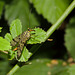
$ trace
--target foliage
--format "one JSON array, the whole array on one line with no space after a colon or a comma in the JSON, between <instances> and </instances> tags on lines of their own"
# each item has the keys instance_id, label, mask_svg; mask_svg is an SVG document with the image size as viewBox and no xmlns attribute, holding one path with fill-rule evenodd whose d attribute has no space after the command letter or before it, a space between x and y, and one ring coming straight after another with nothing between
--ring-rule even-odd
<instances>
[{"instance_id":1,"label":"foliage","mask_svg":"<svg viewBox=\"0 0 75 75\"><path fill-rule=\"evenodd\" d=\"M75 59L75 53L74 55L75 51L74 49L75 47L75 39L74 41L75 37L75 17L73 17L70 21L66 28L66 29L65 33L66 31L65 38L65 45L67 49L73 58Z\"/></svg>"},{"instance_id":2,"label":"foliage","mask_svg":"<svg viewBox=\"0 0 75 75\"><path fill-rule=\"evenodd\" d=\"M30 1L34 4L34 8L35 7L37 12L40 14L42 14L44 18L45 18L50 22L53 24L56 22L63 13L68 6L71 1L71 0L70 1L66 0L67 1L63 0L59 1L61 0L40 0L42 1L38 0L32 0ZM64 6L63 7L63 5L64 5Z\"/></svg>"},{"instance_id":3,"label":"foliage","mask_svg":"<svg viewBox=\"0 0 75 75\"><path fill-rule=\"evenodd\" d=\"M31 75L29 74L34 75L39 75L37 74L42 75L51 75L49 74L56 75L74 75L75 73L74 71L75 65L73 66L69 66L68 63L67 63L64 61L60 60L56 60L44 59L35 59L37 60L33 60L29 62L29 65L26 65L19 69L14 75L21 75L19 74L25 75L23 74Z\"/></svg>"},{"instance_id":4,"label":"foliage","mask_svg":"<svg viewBox=\"0 0 75 75\"><path fill-rule=\"evenodd\" d=\"M46 33L45 31L39 28L34 28L34 31L31 32L32 36L31 34L31 38L27 41L27 44L33 44L40 43L45 41ZM34 35L33 36L33 34L34 34Z\"/></svg>"},{"instance_id":5,"label":"foliage","mask_svg":"<svg viewBox=\"0 0 75 75\"><path fill-rule=\"evenodd\" d=\"M23 74L31 75L29 74L34 75L39 75L37 74L41 75L45 75L49 72L47 71L50 71L50 69L46 64L50 61L47 59L42 60L44 59L40 60L42 59L38 59L28 62L31 64L29 65L23 66L22 68L15 73L15 75L21 75L19 74L25 75ZM25 69L26 69L26 70L25 71Z\"/></svg>"},{"instance_id":6,"label":"foliage","mask_svg":"<svg viewBox=\"0 0 75 75\"><path fill-rule=\"evenodd\" d=\"M34 14L29 11L32 9L30 8L28 0L13 0L11 3L11 4L8 4L5 6L6 9L5 9L6 11L5 11L5 19L7 19L8 21L9 25L14 19L17 19L17 18L21 20L22 23L22 27L23 27L23 32L26 30L26 31L29 25L28 24L29 24L29 17L30 17L30 23L31 25L30 25L31 27L30 28L34 28L34 27L39 25L39 22L37 20L36 16L35 16L35 14ZM31 14L30 13L31 13ZM29 14L30 14L30 15Z\"/></svg>"},{"instance_id":7,"label":"foliage","mask_svg":"<svg viewBox=\"0 0 75 75\"><path fill-rule=\"evenodd\" d=\"M5 39L9 42L12 41L12 37L10 33L8 33L5 35Z\"/></svg>"},{"instance_id":8,"label":"foliage","mask_svg":"<svg viewBox=\"0 0 75 75\"><path fill-rule=\"evenodd\" d=\"M0 37L0 50L3 50L1 51L6 50L12 49L11 48L10 43L5 39L2 37Z\"/></svg>"},{"instance_id":9,"label":"foliage","mask_svg":"<svg viewBox=\"0 0 75 75\"><path fill-rule=\"evenodd\" d=\"M19 19L17 19L13 21L10 26L10 33L7 33L5 36L6 39L7 39L7 41L11 42L12 39L13 39L22 33L22 26L21 23ZM45 34L47 33L43 30L39 28L35 28L33 32L31 32L31 34L32 36L31 37L33 38L29 40L29 43L28 44L36 44L37 43L45 42L43 40L45 38ZM17 59L17 52L16 51L13 51L13 49L14 47L12 47L12 49L10 50L8 49L9 50L10 60L12 60L15 57L16 59L21 62L25 62L28 61L28 59L30 58L31 55L33 54L28 51L25 46L24 49L23 48L22 54L19 60ZM3 48L9 47L10 45L9 44L5 44L7 46L3 47L1 46L2 47L1 50L4 50L4 49L2 49ZM38 38L41 39L41 40L38 41ZM1 43L1 44L4 45ZM40 36L40 35L42 35ZM3 41L3 40L1 39ZM10 34L11 33L11 34ZM36 36L36 37L35 37ZM39 36L39 37L38 37ZM22 38L21 39L22 39ZM41 38L42 38L42 39ZM5 39L4 39L5 40ZM5 42L5 41L4 41ZM8 45L8 46L7 45Z\"/></svg>"},{"instance_id":10,"label":"foliage","mask_svg":"<svg viewBox=\"0 0 75 75\"><path fill-rule=\"evenodd\" d=\"M20 20L16 19L18 20L15 20L11 23L10 28L10 32L12 36L12 38L15 38L16 37L22 33L22 26Z\"/></svg>"},{"instance_id":11,"label":"foliage","mask_svg":"<svg viewBox=\"0 0 75 75\"><path fill-rule=\"evenodd\" d=\"M32 53L28 51L26 47L24 47L24 49L20 58L18 61L23 62L29 61L27 60L31 57Z\"/></svg>"},{"instance_id":12,"label":"foliage","mask_svg":"<svg viewBox=\"0 0 75 75\"><path fill-rule=\"evenodd\" d=\"M25 75L39 75L75 75L75 53L74 49L75 47L75 26L75 17L74 12L75 10L73 10L75 6L75 0L10 0L12 1L6 0L0 0L0 75L20 75L20 74ZM24 45L23 49L21 53L21 55L18 59L18 52L17 48L19 43L19 40L15 46L11 46L11 41L23 33L25 31L27 31L28 32L30 36L29 38ZM21 40L22 43L22 37L20 40ZM26 33L25 36L27 36ZM8 66L8 70L7 68ZM7 54L4 54L5 53ZM7 73L8 71L8 74Z\"/></svg>"}]
</instances>

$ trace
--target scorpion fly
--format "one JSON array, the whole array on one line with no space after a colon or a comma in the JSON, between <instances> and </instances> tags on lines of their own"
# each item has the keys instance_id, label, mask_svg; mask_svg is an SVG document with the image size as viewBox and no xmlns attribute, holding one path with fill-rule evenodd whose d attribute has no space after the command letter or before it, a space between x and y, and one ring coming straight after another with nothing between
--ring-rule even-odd
<instances>
[{"instance_id":1,"label":"scorpion fly","mask_svg":"<svg viewBox=\"0 0 75 75\"><path fill-rule=\"evenodd\" d=\"M30 38L30 31L26 31L24 32L15 38L11 41L11 46L16 46L17 45L17 48L13 49L13 51L17 50L17 58L20 58L25 43L26 44L26 42ZM17 45L18 44L18 45Z\"/></svg>"}]
</instances>

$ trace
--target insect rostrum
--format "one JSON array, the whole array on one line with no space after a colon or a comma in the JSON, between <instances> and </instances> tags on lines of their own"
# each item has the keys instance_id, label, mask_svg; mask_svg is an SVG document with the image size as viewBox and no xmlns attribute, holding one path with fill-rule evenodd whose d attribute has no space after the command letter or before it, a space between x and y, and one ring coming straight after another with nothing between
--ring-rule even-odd
<instances>
[{"instance_id":1,"label":"insect rostrum","mask_svg":"<svg viewBox=\"0 0 75 75\"><path fill-rule=\"evenodd\" d=\"M11 41L11 46L15 46L18 42L17 51L17 58L20 58L24 45L26 42L30 37L30 31L26 31L24 32L15 38Z\"/></svg>"}]
</instances>

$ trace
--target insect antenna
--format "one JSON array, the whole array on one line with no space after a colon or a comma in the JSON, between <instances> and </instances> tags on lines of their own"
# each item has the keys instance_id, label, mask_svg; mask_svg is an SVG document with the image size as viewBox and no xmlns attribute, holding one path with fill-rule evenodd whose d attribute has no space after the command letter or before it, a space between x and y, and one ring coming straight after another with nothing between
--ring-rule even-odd
<instances>
[{"instance_id":1,"label":"insect antenna","mask_svg":"<svg viewBox=\"0 0 75 75\"><path fill-rule=\"evenodd\" d=\"M30 17L32 9L30 9L29 14L29 21L28 30L30 30Z\"/></svg>"}]
</instances>

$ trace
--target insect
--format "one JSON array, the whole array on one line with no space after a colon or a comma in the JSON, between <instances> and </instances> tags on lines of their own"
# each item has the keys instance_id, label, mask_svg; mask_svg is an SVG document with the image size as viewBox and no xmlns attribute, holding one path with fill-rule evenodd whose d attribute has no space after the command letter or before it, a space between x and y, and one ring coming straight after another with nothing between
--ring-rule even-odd
<instances>
[{"instance_id":1,"label":"insect","mask_svg":"<svg viewBox=\"0 0 75 75\"><path fill-rule=\"evenodd\" d=\"M14 49L13 51L17 50L17 58L20 58L24 45L28 39L30 38L30 31L26 31L24 32L18 36L11 41L11 46L16 46L17 45L17 48ZM17 44L18 44L18 45Z\"/></svg>"},{"instance_id":2,"label":"insect","mask_svg":"<svg viewBox=\"0 0 75 75\"><path fill-rule=\"evenodd\" d=\"M13 51L17 50L17 58L20 58L25 43L26 44L27 40L29 40L30 37L31 35L30 34L31 31L35 31L28 28L28 31L26 31L19 35L20 35L13 39L11 42L11 46L16 46L17 45L17 48L13 49ZM30 15L29 15L29 25L30 25ZM31 11L30 11L31 12ZM17 44L18 44L18 45Z\"/></svg>"}]
</instances>

